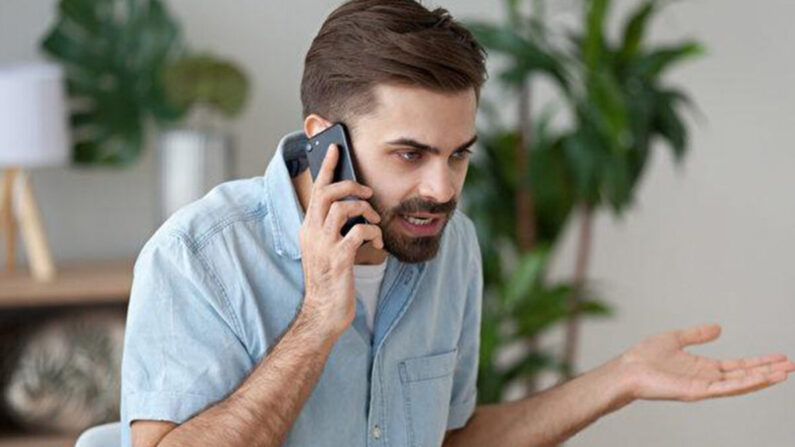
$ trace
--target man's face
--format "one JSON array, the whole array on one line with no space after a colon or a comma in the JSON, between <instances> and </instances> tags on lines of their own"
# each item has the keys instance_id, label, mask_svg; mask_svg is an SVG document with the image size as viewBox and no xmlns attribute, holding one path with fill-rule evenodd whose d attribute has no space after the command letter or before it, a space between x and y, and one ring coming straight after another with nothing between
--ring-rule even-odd
<instances>
[{"instance_id":1,"label":"man's face","mask_svg":"<svg viewBox=\"0 0 795 447\"><path fill-rule=\"evenodd\" d=\"M462 189L468 166L469 151L475 138L476 100L474 90L451 94L436 93L422 88L382 84L373 89L379 105L374 112L355 119L351 138L359 181L373 189L374 193L370 202L382 218L379 224L382 230L385 249L403 262L422 262L435 257L444 228L451 217Z\"/></svg>"}]
</instances>

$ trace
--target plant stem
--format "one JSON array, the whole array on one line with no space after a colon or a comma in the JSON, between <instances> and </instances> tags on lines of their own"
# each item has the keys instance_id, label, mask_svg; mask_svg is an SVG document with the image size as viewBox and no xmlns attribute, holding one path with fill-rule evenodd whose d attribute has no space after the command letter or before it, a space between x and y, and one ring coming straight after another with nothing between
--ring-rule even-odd
<instances>
[{"instance_id":1,"label":"plant stem","mask_svg":"<svg viewBox=\"0 0 795 447\"><path fill-rule=\"evenodd\" d=\"M580 324L580 304L582 300L582 294L587 275L587 268L589 263L591 251L594 209L592 205L582 205L582 213L580 225L580 230L576 261L573 282L573 292L569 302L569 308L572 312L571 316L567 322L563 362L566 367L564 380L571 379L574 375L575 367L574 362L577 352Z\"/></svg>"},{"instance_id":2,"label":"plant stem","mask_svg":"<svg viewBox=\"0 0 795 447\"><path fill-rule=\"evenodd\" d=\"M536 232L532 193L529 187L525 184L525 180L528 162L528 148L532 140L530 121L532 116L529 108L530 98L530 88L528 80L522 86L519 104L520 127L519 138L515 150L515 157L517 172L517 193L516 197L517 239L520 253L526 253L533 249L536 243Z\"/></svg>"},{"instance_id":3,"label":"plant stem","mask_svg":"<svg viewBox=\"0 0 795 447\"><path fill-rule=\"evenodd\" d=\"M529 80L525 80L521 89L518 107L519 123L519 136L515 151L515 158L517 171L516 216L516 231L518 246L520 254L530 252L536 245L536 226L532 193L529 187L525 182L528 162L528 149L532 140L530 98L531 91ZM524 379L525 392L528 396L537 390L537 383L535 375L530 375ZM527 337L526 344L530 353L536 352L538 348L538 340L536 336Z\"/></svg>"}]
</instances>

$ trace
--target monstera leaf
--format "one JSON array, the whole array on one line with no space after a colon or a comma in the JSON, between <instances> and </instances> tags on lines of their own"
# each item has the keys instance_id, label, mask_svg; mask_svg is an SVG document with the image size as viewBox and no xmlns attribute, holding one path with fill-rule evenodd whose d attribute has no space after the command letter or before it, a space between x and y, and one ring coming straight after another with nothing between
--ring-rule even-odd
<instances>
[{"instance_id":1,"label":"monstera leaf","mask_svg":"<svg viewBox=\"0 0 795 447\"><path fill-rule=\"evenodd\" d=\"M58 5L59 15L56 23L49 31L41 43L43 50L62 64L66 75L67 88L73 107L71 119L75 141L73 156L75 163L87 164L126 165L136 160L141 150L146 120L171 121L181 117L185 111L170 104L165 97L162 80L162 72L165 62L181 53L179 28L159 0L61 0Z\"/></svg>"}]
</instances>

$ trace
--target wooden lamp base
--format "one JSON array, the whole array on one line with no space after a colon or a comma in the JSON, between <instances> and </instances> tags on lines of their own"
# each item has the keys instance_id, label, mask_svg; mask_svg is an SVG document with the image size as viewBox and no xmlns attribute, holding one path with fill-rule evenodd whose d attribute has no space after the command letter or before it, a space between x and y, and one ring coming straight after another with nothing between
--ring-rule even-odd
<instances>
[{"instance_id":1,"label":"wooden lamp base","mask_svg":"<svg viewBox=\"0 0 795 447\"><path fill-rule=\"evenodd\" d=\"M26 172L20 168L8 168L3 170L0 185L0 232L4 232L5 250L5 268L10 271L15 270L17 261L16 247L17 243L16 238L17 226L21 231L21 235L24 242L31 274L36 281L52 281L57 276L46 236L43 230L38 206Z\"/></svg>"}]
</instances>

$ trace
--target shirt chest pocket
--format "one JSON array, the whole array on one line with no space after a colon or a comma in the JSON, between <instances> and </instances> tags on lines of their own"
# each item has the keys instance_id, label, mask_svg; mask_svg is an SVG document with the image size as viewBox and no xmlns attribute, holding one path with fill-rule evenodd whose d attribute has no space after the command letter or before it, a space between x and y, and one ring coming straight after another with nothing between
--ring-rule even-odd
<instances>
[{"instance_id":1,"label":"shirt chest pocket","mask_svg":"<svg viewBox=\"0 0 795 447\"><path fill-rule=\"evenodd\" d=\"M457 357L457 349L441 353L407 359L399 362L399 368L406 422L408 444L412 447L436 447L441 446L446 429L453 382L453 378Z\"/></svg>"}]
</instances>

